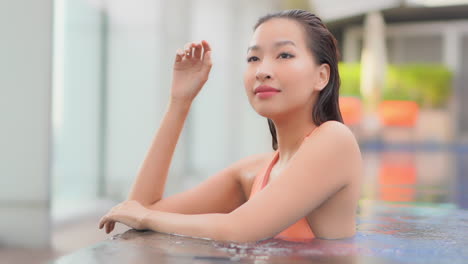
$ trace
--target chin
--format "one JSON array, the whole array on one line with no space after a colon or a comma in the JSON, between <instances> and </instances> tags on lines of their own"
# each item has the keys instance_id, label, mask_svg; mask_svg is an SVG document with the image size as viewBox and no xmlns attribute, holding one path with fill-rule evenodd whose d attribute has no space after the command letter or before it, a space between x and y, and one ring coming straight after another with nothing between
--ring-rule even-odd
<instances>
[{"instance_id":1,"label":"chin","mask_svg":"<svg viewBox=\"0 0 468 264\"><path fill-rule=\"evenodd\" d=\"M255 112L261 116L266 118L273 119L278 113L275 111L270 110L265 107L258 107L256 108L254 107Z\"/></svg>"},{"instance_id":2,"label":"chin","mask_svg":"<svg viewBox=\"0 0 468 264\"><path fill-rule=\"evenodd\" d=\"M261 116L267 118L274 119L274 117L280 116L284 114L286 109L282 108L277 102L266 102L268 101L260 102L257 101L253 98L249 98L253 100L249 100L250 104L255 112Z\"/></svg>"},{"instance_id":3,"label":"chin","mask_svg":"<svg viewBox=\"0 0 468 264\"><path fill-rule=\"evenodd\" d=\"M260 112L256 112L261 116L267 118L272 119L272 116L269 114L265 114Z\"/></svg>"}]
</instances>

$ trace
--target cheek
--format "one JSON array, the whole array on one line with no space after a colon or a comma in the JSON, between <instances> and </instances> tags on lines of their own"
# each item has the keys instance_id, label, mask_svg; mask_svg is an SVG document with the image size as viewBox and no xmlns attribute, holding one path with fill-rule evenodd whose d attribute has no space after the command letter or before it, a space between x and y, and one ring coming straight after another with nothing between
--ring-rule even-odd
<instances>
[{"instance_id":1,"label":"cheek","mask_svg":"<svg viewBox=\"0 0 468 264\"><path fill-rule=\"evenodd\" d=\"M253 86L255 83L255 77L252 72L252 70L248 69L246 70L245 71L243 77L244 87L247 94L248 96L252 95L250 93L252 92Z\"/></svg>"},{"instance_id":2,"label":"cheek","mask_svg":"<svg viewBox=\"0 0 468 264\"><path fill-rule=\"evenodd\" d=\"M312 79L310 73L299 68L297 69L292 69L289 73L285 71L283 73L283 80L285 80L289 83L284 83L286 91L284 95L284 99L280 104L283 109L300 109L308 106L311 102L313 95L313 88Z\"/></svg>"},{"instance_id":3,"label":"cheek","mask_svg":"<svg viewBox=\"0 0 468 264\"><path fill-rule=\"evenodd\" d=\"M309 61L299 60L297 62L291 65L290 66L286 71L288 71L288 75L292 77L290 78L295 78L296 80L305 82L309 82L314 80L314 75L315 69L314 65L311 65Z\"/></svg>"},{"instance_id":4,"label":"cheek","mask_svg":"<svg viewBox=\"0 0 468 264\"><path fill-rule=\"evenodd\" d=\"M310 65L306 65L298 63L284 69L280 71L282 76L281 80L284 80L284 85L288 85L288 90L294 90L294 95L303 97L312 94L315 81L315 77L312 69Z\"/></svg>"}]
</instances>

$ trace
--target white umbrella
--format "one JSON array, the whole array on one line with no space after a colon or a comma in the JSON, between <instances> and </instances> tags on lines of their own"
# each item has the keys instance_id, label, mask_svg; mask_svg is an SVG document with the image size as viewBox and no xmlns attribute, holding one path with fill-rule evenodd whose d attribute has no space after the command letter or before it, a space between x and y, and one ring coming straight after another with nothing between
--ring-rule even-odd
<instances>
[{"instance_id":1,"label":"white umbrella","mask_svg":"<svg viewBox=\"0 0 468 264\"><path fill-rule=\"evenodd\" d=\"M366 112L368 118L364 120L364 125L368 131L372 134L378 130L380 126L377 116L377 111L385 81L385 77L387 61L385 38L385 23L382 14L379 12L375 11L367 14L365 18L364 24L363 45L361 61L361 93L363 96Z\"/></svg>"}]
</instances>

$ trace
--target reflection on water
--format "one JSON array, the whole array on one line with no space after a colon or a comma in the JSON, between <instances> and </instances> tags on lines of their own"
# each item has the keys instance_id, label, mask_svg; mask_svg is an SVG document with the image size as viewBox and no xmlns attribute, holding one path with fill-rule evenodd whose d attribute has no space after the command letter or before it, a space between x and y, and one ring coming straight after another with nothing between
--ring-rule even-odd
<instances>
[{"instance_id":1,"label":"reflection on water","mask_svg":"<svg viewBox=\"0 0 468 264\"><path fill-rule=\"evenodd\" d=\"M336 240L315 239L305 242L293 242L276 239L268 239L254 243L236 243L199 239L154 232L139 232L132 230L96 245L60 259L54 263L199 263L425 263L465 263L468 258L468 237L468 211L458 209L452 204L435 204L431 206L415 206L410 203L399 203L369 200L362 200L357 226L357 234L351 238Z\"/></svg>"},{"instance_id":2,"label":"reflection on water","mask_svg":"<svg viewBox=\"0 0 468 264\"><path fill-rule=\"evenodd\" d=\"M357 257L363 254L367 249L360 248L356 245L352 243L353 238L339 241L330 241L318 239L305 242L293 242L276 239L269 239L254 243L232 243L214 242L213 245L220 250L227 252L231 254L230 260L268 260L268 263L274 262L283 263L295 262L303 260L305 264L308 260L318 259L332 261L332 263L356 263Z\"/></svg>"},{"instance_id":3,"label":"reflection on water","mask_svg":"<svg viewBox=\"0 0 468 264\"><path fill-rule=\"evenodd\" d=\"M461 208L468 209L468 193L467 189L468 185L468 152L464 155L458 155L456 160L457 168L457 176L454 182L454 202Z\"/></svg>"},{"instance_id":4,"label":"reflection on water","mask_svg":"<svg viewBox=\"0 0 468 264\"><path fill-rule=\"evenodd\" d=\"M378 200L391 202L429 204L450 203L460 208L464 209L468 208L468 196L463 190L468 189L468 172L467 168L468 160L468 152L446 151L394 151L374 151L363 152L363 157L365 169L364 172L365 176L362 199Z\"/></svg>"},{"instance_id":5,"label":"reflection on water","mask_svg":"<svg viewBox=\"0 0 468 264\"><path fill-rule=\"evenodd\" d=\"M233 254L239 259L244 258L251 259L261 256L270 260L277 260L281 259L287 262L293 260L304 260L327 258L326 263L379 263L462 263L468 258L468 239L465 235L468 231L468 211L460 210L449 204L440 204L429 207L425 206L416 207L410 204L366 200L361 202L361 210L358 221L358 233L352 238L337 240L327 240L317 239L303 243L298 243L273 239L262 241L258 243L245 244L227 243L213 243L216 247Z\"/></svg>"},{"instance_id":6,"label":"reflection on water","mask_svg":"<svg viewBox=\"0 0 468 264\"><path fill-rule=\"evenodd\" d=\"M252 263L448 263L465 263L468 258L468 210L462 210L468 206L466 190L467 186L468 152L436 152L399 151L375 152L363 152L365 168L365 179L357 224L357 233L354 237L340 240L329 240L317 239L301 242L284 241L279 239L268 239L254 243L233 243L200 239L153 232L139 232L131 230L101 243L57 260L53 263Z\"/></svg>"}]
</instances>

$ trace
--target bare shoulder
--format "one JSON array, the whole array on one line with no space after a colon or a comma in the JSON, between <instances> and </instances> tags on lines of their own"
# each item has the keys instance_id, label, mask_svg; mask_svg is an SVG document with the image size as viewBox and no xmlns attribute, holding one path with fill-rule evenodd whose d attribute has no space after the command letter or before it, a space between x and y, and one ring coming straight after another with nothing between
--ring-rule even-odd
<instances>
[{"instance_id":1,"label":"bare shoulder","mask_svg":"<svg viewBox=\"0 0 468 264\"><path fill-rule=\"evenodd\" d=\"M340 168L354 175L358 176L362 174L362 157L359 145L352 131L343 123L336 121L328 121L317 127L317 133L311 138L307 144L307 149L308 155L318 155L323 157L325 161L329 163L328 167ZM340 166L336 166L336 164L340 164Z\"/></svg>"},{"instance_id":2,"label":"bare shoulder","mask_svg":"<svg viewBox=\"0 0 468 264\"><path fill-rule=\"evenodd\" d=\"M349 148L350 150L359 151L359 146L357 141L352 131L344 124L340 122L332 120L333 121L327 121L322 124L317 128L317 132L319 140L323 141L324 140L333 144L341 147L339 148Z\"/></svg>"},{"instance_id":3,"label":"bare shoulder","mask_svg":"<svg viewBox=\"0 0 468 264\"><path fill-rule=\"evenodd\" d=\"M336 121L327 121L320 125L314 135L309 138L308 142L305 143L306 153L305 155L311 156L312 155L319 155L332 163L339 162L343 167L347 164L357 168L362 165L362 158L359 145L352 131L343 123Z\"/></svg>"},{"instance_id":4,"label":"bare shoulder","mask_svg":"<svg viewBox=\"0 0 468 264\"><path fill-rule=\"evenodd\" d=\"M332 120L328 121L327 121L322 124L317 128L319 130L316 132L322 131L322 133L325 133L330 135L331 136L336 136L339 134L348 139L348 140L352 139L355 140L352 131L344 124L338 121Z\"/></svg>"}]
</instances>

